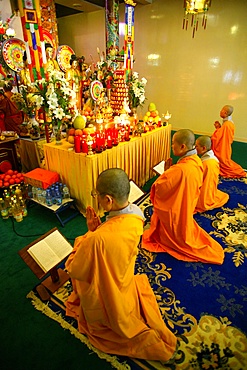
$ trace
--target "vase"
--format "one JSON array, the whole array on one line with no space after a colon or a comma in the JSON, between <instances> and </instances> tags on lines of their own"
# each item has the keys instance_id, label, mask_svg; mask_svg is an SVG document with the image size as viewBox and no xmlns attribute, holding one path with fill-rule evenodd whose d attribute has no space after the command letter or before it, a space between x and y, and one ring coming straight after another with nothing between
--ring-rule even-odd
<instances>
[{"instance_id":1,"label":"vase","mask_svg":"<svg viewBox=\"0 0 247 370\"><path fill-rule=\"evenodd\" d=\"M58 127L58 125L54 125L53 128L53 135L55 139L56 144L59 145L62 143L62 132L61 127Z\"/></svg>"},{"instance_id":2,"label":"vase","mask_svg":"<svg viewBox=\"0 0 247 370\"><path fill-rule=\"evenodd\" d=\"M39 140L40 138L40 128L39 124L36 119L34 114L29 117L29 121L28 123L30 138L33 140Z\"/></svg>"}]
</instances>

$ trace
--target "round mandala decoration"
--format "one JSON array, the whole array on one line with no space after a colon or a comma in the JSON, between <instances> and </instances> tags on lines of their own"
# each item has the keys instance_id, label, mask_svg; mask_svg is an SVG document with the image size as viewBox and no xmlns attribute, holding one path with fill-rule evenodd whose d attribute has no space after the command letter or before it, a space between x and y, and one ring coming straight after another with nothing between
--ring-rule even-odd
<instances>
[{"instance_id":1,"label":"round mandala decoration","mask_svg":"<svg viewBox=\"0 0 247 370\"><path fill-rule=\"evenodd\" d=\"M23 55L26 49L24 41L21 40L16 38L12 38L3 42L2 49L2 53L4 60L10 69L11 69L16 72L18 72L23 69Z\"/></svg>"},{"instance_id":2,"label":"round mandala decoration","mask_svg":"<svg viewBox=\"0 0 247 370\"><path fill-rule=\"evenodd\" d=\"M71 67L70 64L71 55L74 54L75 54L72 48L66 45L62 45L58 47L57 55L57 59L59 66L64 72Z\"/></svg>"},{"instance_id":3,"label":"round mandala decoration","mask_svg":"<svg viewBox=\"0 0 247 370\"><path fill-rule=\"evenodd\" d=\"M96 80L92 82L90 86L90 92L93 99L93 100L97 101L100 97L101 93L103 89L103 85L100 81Z\"/></svg>"}]
</instances>

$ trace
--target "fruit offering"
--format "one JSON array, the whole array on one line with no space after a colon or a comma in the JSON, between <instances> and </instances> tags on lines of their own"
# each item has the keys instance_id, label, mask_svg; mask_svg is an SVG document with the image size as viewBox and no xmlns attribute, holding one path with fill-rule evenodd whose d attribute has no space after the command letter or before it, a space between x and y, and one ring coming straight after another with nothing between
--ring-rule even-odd
<instances>
[{"instance_id":1,"label":"fruit offering","mask_svg":"<svg viewBox=\"0 0 247 370\"><path fill-rule=\"evenodd\" d=\"M161 125L161 118L157 109L155 103L150 103L148 109L148 110L145 115L143 121L148 125L157 125L159 128Z\"/></svg>"},{"instance_id":2,"label":"fruit offering","mask_svg":"<svg viewBox=\"0 0 247 370\"><path fill-rule=\"evenodd\" d=\"M0 174L0 188L3 187L8 187L11 185L20 184L24 179L24 174L15 170L9 169L8 171L2 174Z\"/></svg>"}]
</instances>

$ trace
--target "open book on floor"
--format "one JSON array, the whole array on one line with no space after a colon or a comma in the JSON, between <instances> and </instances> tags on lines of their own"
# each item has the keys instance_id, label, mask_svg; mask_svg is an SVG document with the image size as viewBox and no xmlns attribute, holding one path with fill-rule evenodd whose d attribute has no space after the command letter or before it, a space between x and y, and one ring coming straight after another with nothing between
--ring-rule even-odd
<instances>
[{"instance_id":1,"label":"open book on floor","mask_svg":"<svg viewBox=\"0 0 247 370\"><path fill-rule=\"evenodd\" d=\"M27 250L29 254L41 268L45 273L49 272L51 269L57 265L71 253L73 249L71 245L59 231L57 228L53 228L50 232L46 234L41 238L34 242Z\"/></svg>"}]
</instances>

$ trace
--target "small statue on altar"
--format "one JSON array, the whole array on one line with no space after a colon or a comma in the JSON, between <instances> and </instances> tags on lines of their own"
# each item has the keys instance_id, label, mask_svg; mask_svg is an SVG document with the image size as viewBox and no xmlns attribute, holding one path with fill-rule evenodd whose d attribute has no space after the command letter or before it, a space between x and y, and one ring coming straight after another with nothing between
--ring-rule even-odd
<instances>
[{"instance_id":1,"label":"small statue on altar","mask_svg":"<svg viewBox=\"0 0 247 370\"><path fill-rule=\"evenodd\" d=\"M29 69L28 64L26 50L23 55L23 68L20 72L19 74L20 80L20 84L23 85L27 86L28 89L31 89L31 78Z\"/></svg>"},{"instance_id":2,"label":"small statue on altar","mask_svg":"<svg viewBox=\"0 0 247 370\"><path fill-rule=\"evenodd\" d=\"M60 71L59 65L58 65L57 61L53 58L54 52L53 46L49 43L47 43L45 44L46 58L46 62L44 65L44 69L45 73L47 76L48 77L50 72L54 71L52 70L56 70Z\"/></svg>"},{"instance_id":3,"label":"small statue on altar","mask_svg":"<svg viewBox=\"0 0 247 370\"><path fill-rule=\"evenodd\" d=\"M65 77L69 83L71 88L76 94L76 105L78 110L81 110L82 104L82 76L79 67L78 61L75 55L73 55L75 54L71 55L70 63L71 67L67 69L66 74L65 72Z\"/></svg>"}]
</instances>

